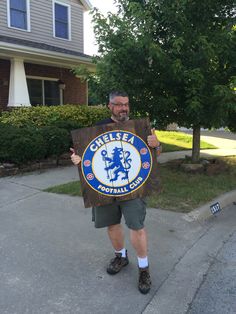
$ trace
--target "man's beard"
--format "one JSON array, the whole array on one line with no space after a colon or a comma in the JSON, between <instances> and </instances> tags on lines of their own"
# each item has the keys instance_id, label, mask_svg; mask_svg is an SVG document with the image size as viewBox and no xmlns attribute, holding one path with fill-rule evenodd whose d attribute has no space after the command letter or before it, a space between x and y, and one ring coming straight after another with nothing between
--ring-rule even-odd
<instances>
[{"instance_id":1,"label":"man's beard","mask_svg":"<svg viewBox=\"0 0 236 314\"><path fill-rule=\"evenodd\" d=\"M124 112L119 112L121 113L117 114L112 113L113 118L117 121L121 122L125 122L125 121L129 120L129 113L126 111L122 111Z\"/></svg>"}]
</instances>

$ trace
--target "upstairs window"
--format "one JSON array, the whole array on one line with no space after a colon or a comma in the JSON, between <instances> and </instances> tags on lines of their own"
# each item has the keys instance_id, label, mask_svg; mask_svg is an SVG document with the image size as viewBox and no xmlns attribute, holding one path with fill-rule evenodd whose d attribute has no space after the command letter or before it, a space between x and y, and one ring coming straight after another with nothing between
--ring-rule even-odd
<instances>
[{"instance_id":1,"label":"upstairs window","mask_svg":"<svg viewBox=\"0 0 236 314\"><path fill-rule=\"evenodd\" d=\"M70 40L71 35L70 34L70 6L63 3L63 4L59 2L55 1L53 1L53 8L54 36L55 37L63 39Z\"/></svg>"},{"instance_id":2,"label":"upstairs window","mask_svg":"<svg viewBox=\"0 0 236 314\"><path fill-rule=\"evenodd\" d=\"M23 30L30 31L30 26L29 7L29 0L8 0L8 26L11 27Z\"/></svg>"}]
</instances>

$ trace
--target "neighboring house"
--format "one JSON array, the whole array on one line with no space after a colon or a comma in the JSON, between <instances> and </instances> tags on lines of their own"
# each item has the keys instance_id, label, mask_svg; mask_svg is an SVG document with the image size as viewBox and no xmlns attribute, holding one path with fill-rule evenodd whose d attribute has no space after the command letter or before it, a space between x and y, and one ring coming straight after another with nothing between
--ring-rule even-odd
<instances>
[{"instance_id":1,"label":"neighboring house","mask_svg":"<svg viewBox=\"0 0 236 314\"><path fill-rule=\"evenodd\" d=\"M40 104L47 105L70 104L87 104L87 83L78 78L71 72L71 68L80 65L85 65L89 70L94 70L94 66L91 61L91 57L83 53L83 12L92 8L88 0L0 0L0 109L5 109L9 106L27 106Z\"/></svg>"}]
</instances>

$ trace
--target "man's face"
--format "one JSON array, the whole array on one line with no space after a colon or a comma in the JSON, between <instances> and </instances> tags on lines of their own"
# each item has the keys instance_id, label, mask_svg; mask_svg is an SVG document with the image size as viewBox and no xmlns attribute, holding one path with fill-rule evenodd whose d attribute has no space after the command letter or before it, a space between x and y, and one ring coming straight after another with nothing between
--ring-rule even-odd
<instances>
[{"instance_id":1,"label":"man's face","mask_svg":"<svg viewBox=\"0 0 236 314\"><path fill-rule=\"evenodd\" d=\"M123 122L128 120L130 111L129 104L129 97L117 96L112 99L113 100L109 103L108 107L110 110L112 114L112 118L116 121L119 122Z\"/></svg>"}]
</instances>

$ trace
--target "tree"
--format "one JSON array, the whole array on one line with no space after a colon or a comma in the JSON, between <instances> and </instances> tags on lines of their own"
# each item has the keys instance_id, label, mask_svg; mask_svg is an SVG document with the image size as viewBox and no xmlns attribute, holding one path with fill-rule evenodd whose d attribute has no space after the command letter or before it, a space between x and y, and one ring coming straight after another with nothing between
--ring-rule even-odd
<instances>
[{"instance_id":1,"label":"tree","mask_svg":"<svg viewBox=\"0 0 236 314\"><path fill-rule=\"evenodd\" d=\"M234 0L207 0L203 1L189 0L132 0L117 0L118 14L109 14L107 19L95 9L93 15L95 35L99 46L100 57L96 58L99 80L98 91L103 98L109 90L116 88L124 89L129 93L133 110L142 114L149 114L151 118L159 127L167 124L175 122L184 127L193 128L193 139L192 162L199 161L200 147L200 127L208 128L226 126L228 122L229 113L236 111L236 98L232 88L236 86L235 67L236 37Z\"/></svg>"}]
</instances>

